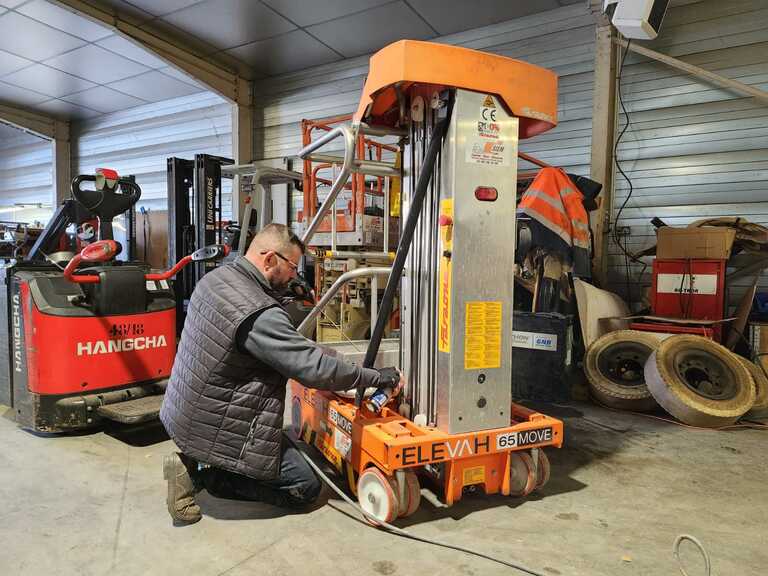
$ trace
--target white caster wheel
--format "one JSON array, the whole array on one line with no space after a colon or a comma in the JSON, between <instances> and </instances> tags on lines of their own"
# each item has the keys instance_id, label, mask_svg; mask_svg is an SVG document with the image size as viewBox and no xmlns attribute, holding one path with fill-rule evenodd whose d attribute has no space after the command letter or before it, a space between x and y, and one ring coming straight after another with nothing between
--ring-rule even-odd
<instances>
[{"instance_id":1,"label":"white caster wheel","mask_svg":"<svg viewBox=\"0 0 768 576\"><path fill-rule=\"evenodd\" d=\"M537 483L537 479L534 473L533 461L530 455L524 452L512 452L510 455L510 495L513 496L523 497L529 495L536 487Z\"/></svg>"},{"instance_id":2,"label":"white caster wheel","mask_svg":"<svg viewBox=\"0 0 768 576\"><path fill-rule=\"evenodd\" d=\"M537 490L545 486L550 479L551 467L549 459L543 449L538 449L538 455L537 472L535 489Z\"/></svg>"},{"instance_id":3,"label":"white caster wheel","mask_svg":"<svg viewBox=\"0 0 768 576\"><path fill-rule=\"evenodd\" d=\"M411 470L404 471L405 486L399 490L398 494L403 495L400 508L399 517L403 518L411 515L416 512L420 504L421 497L420 486L417 474Z\"/></svg>"},{"instance_id":4,"label":"white caster wheel","mask_svg":"<svg viewBox=\"0 0 768 576\"><path fill-rule=\"evenodd\" d=\"M400 511L400 504L397 497L397 485L394 479L388 477L375 467L369 467L360 475L357 485L357 493L360 506L366 513L370 514L373 518L366 516L367 520L376 526L375 520L388 523L392 522L398 515Z\"/></svg>"}]
</instances>

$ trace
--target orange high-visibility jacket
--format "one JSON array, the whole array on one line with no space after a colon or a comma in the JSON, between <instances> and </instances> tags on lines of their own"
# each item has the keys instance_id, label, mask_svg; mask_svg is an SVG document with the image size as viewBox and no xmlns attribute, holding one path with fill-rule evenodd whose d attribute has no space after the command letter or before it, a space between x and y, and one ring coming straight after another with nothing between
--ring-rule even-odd
<instances>
[{"instance_id":1,"label":"orange high-visibility jacket","mask_svg":"<svg viewBox=\"0 0 768 576\"><path fill-rule=\"evenodd\" d=\"M591 245L588 214L583 205L583 195L563 170L559 168L547 167L540 171L524 194L518 206L518 212L525 214L540 224L559 238L564 244L561 249L573 261L588 262Z\"/></svg>"}]
</instances>

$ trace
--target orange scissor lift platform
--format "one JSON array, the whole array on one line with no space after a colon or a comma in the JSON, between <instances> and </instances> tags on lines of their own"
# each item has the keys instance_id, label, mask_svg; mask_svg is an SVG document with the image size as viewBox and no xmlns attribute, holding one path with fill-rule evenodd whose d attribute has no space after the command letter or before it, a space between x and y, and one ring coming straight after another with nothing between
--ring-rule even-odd
<instances>
[{"instance_id":1,"label":"orange scissor lift platform","mask_svg":"<svg viewBox=\"0 0 768 576\"><path fill-rule=\"evenodd\" d=\"M496 414L473 430L450 433L435 425L420 425L398 413L395 398L377 414L346 396L307 388L291 381L293 429L306 441L316 446L346 479L364 509L376 518L386 522L415 513L420 501L420 477L431 483L447 506L461 499L466 489L482 488L486 494L524 496L547 483L551 469L543 448L563 446L563 422L512 403L509 390L504 390L506 403L495 396L496 404L477 404L485 411L494 405ZM499 190L495 209L514 212L514 191L510 202L507 186L514 188L517 152L517 138L528 138L554 127L557 122L557 76L549 70L500 56L458 47L415 41L399 41L374 54L361 99L351 128L364 134L386 135L389 128L403 137L408 98L427 100L442 91L470 91L457 97L455 125L474 130L475 118L467 116L477 114L476 145L456 155L465 160L474 179L479 172L477 166L488 165ZM451 269L451 250L470 259L474 257L465 244L451 243L454 218L458 235L467 234L463 214L454 201L441 200L440 301L449 299L449 290L464 291L456 307L459 328L445 326L446 332L468 331L463 338L473 337L461 319L466 305L467 327L477 310L487 324L498 323L498 332L479 336L485 346L511 352L511 287L501 285L489 298L507 301L477 302L471 284L457 280L460 267ZM503 367L511 377L511 359L503 360L489 352L484 360L466 353L462 362L458 355L449 377L452 394L469 380L481 383L497 377ZM476 194L459 200L466 203L487 199ZM504 285L507 277L496 273L491 281ZM433 345L443 353L451 351L442 341ZM464 135L455 133L447 140L465 142ZM299 155L306 159L312 151L305 147ZM445 372L438 372L435 377L437 387ZM440 317L438 331L443 336L443 321ZM487 186L487 182L473 182L472 186ZM513 174L511 185L505 181L508 174ZM494 249L507 245L501 239ZM508 233L508 219L501 223ZM509 165L508 172L497 169Z\"/></svg>"}]
</instances>

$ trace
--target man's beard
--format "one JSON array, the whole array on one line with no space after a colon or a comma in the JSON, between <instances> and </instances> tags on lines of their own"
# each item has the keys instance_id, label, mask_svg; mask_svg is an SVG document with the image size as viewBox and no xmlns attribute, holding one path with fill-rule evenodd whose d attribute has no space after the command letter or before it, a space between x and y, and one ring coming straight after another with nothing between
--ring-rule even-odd
<instances>
[{"instance_id":1,"label":"man's beard","mask_svg":"<svg viewBox=\"0 0 768 576\"><path fill-rule=\"evenodd\" d=\"M275 292L282 294L286 292L290 284L290 279L283 282L272 281L272 287Z\"/></svg>"}]
</instances>

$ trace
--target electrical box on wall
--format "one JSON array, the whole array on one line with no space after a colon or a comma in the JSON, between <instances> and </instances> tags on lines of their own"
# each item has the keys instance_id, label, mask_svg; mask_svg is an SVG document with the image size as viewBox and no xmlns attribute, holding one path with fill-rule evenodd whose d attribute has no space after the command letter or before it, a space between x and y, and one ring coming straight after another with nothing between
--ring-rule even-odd
<instances>
[{"instance_id":1,"label":"electrical box on wall","mask_svg":"<svg viewBox=\"0 0 768 576\"><path fill-rule=\"evenodd\" d=\"M610 9L613 9L612 22L618 31L627 38L650 40L656 38L658 34L670 0L619 0L614 3L610 3Z\"/></svg>"}]
</instances>

